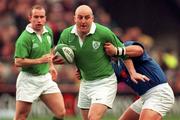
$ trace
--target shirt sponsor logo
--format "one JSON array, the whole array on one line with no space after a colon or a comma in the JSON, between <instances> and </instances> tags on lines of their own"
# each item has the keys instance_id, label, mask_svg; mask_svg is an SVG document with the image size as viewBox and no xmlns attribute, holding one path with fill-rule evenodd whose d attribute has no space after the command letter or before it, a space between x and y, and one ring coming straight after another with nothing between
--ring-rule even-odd
<instances>
[{"instance_id":1,"label":"shirt sponsor logo","mask_svg":"<svg viewBox=\"0 0 180 120\"><path fill-rule=\"evenodd\" d=\"M92 43L92 47L95 49L98 49L99 48L101 43L97 41L93 41Z\"/></svg>"}]
</instances>

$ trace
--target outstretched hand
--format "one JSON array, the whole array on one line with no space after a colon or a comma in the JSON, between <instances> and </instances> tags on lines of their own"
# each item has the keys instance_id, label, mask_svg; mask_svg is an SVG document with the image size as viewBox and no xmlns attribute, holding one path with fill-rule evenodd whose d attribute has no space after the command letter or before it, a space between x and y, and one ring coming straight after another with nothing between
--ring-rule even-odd
<instances>
[{"instance_id":1,"label":"outstretched hand","mask_svg":"<svg viewBox=\"0 0 180 120\"><path fill-rule=\"evenodd\" d=\"M150 80L148 77L139 73L133 73L135 74L131 74L131 79L133 82L137 84L140 80L141 81L145 82Z\"/></svg>"}]
</instances>

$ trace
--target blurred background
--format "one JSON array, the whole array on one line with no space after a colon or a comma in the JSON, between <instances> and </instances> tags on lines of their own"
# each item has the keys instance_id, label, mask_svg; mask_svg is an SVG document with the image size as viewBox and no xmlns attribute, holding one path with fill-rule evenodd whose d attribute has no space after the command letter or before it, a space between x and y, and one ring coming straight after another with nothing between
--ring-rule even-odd
<instances>
[{"instance_id":1,"label":"blurred background","mask_svg":"<svg viewBox=\"0 0 180 120\"><path fill-rule=\"evenodd\" d=\"M167 76L176 96L176 102L169 114L172 115L176 115L180 114L180 68L179 64L180 50L180 1L178 0L106 0L37 0L0 0L0 119L9 117L10 119L14 115L15 109L15 85L17 76L20 70L14 66L14 49L17 38L29 22L27 18L28 12L32 5L37 4L43 4L47 10L47 23L52 29L54 33L54 44L56 45L62 30L67 27L74 24L73 20L74 10L79 4L85 4L90 5L94 12L95 17L95 21L108 27L123 41L130 39L142 42L151 56L160 64ZM59 76L57 82L64 96L67 112L67 116L75 116L79 114L76 104L78 92L79 80L76 80L73 75L74 73L75 67L71 65L58 65L57 67ZM135 100L137 96L133 92L133 91L121 82L118 86L118 93L114 103L114 107L109 113L115 116L119 116L125 109L125 108ZM51 115L50 111L39 101L33 105L31 116Z\"/></svg>"}]
</instances>

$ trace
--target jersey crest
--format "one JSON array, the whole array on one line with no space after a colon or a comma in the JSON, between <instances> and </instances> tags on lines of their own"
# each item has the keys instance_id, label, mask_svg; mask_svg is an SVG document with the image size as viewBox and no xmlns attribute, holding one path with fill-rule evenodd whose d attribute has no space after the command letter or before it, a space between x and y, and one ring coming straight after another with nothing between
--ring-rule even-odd
<instances>
[{"instance_id":1,"label":"jersey crest","mask_svg":"<svg viewBox=\"0 0 180 120\"><path fill-rule=\"evenodd\" d=\"M93 41L92 44L92 46L94 49L98 49L99 48L101 43L98 41Z\"/></svg>"}]
</instances>

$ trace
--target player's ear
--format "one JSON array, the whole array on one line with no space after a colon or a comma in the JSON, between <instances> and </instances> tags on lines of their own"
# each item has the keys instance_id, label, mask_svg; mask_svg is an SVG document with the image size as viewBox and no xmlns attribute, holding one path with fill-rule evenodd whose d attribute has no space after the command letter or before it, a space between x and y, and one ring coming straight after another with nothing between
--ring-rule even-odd
<instances>
[{"instance_id":1,"label":"player's ear","mask_svg":"<svg viewBox=\"0 0 180 120\"><path fill-rule=\"evenodd\" d=\"M30 14L28 17L29 22L31 22L31 20L32 16Z\"/></svg>"}]
</instances>

